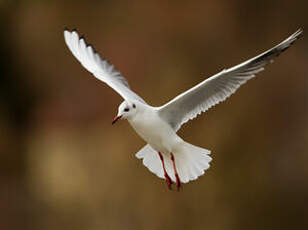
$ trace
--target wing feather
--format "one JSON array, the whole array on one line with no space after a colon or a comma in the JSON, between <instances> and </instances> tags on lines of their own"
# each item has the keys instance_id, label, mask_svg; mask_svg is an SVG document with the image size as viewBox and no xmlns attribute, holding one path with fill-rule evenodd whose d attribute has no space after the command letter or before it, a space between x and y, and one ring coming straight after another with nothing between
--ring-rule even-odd
<instances>
[{"instance_id":1,"label":"wing feather","mask_svg":"<svg viewBox=\"0 0 308 230\"><path fill-rule=\"evenodd\" d=\"M136 100L145 104L147 103L139 96L131 90L128 83L124 77L115 69L113 65L109 64L108 61L101 58L99 54L95 52L95 49L90 45L88 45L83 37L79 37L78 33L75 31L71 31L65 30L64 33L65 42L72 53L85 69L92 73L95 77L104 82L112 88L122 96L126 100Z\"/></svg>"},{"instance_id":2,"label":"wing feather","mask_svg":"<svg viewBox=\"0 0 308 230\"><path fill-rule=\"evenodd\" d=\"M252 78L258 73L264 70L265 65L274 61L272 59L278 56L295 42L303 33L302 29L300 29L278 45L267 51L251 59L231 68L223 70L217 74L205 80L194 87L176 97L166 104L159 108L159 115L177 131L181 126L189 120L193 119L198 115L206 111L213 106L227 99L232 94L242 85Z\"/></svg>"}]
</instances>

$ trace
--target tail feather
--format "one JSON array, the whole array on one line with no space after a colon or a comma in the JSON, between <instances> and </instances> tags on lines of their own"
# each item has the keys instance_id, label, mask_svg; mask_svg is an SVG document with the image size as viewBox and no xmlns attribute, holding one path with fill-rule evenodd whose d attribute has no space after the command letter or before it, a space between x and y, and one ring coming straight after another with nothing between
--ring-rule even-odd
<instances>
[{"instance_id":1,"label":"tail feather","mask_svg":"<svg viewBox=\"0 0 308 230\"><path fill-rule=\"evenodd\" d=\"M143 159L143 163L151 172L155 174L160 178L164 178L164 174L162 166L157 152L148 144L142 148L136 155L137 158L139 159Z\"/></svg>"},{"instance_id":2,"label":"tail feather","mask_svg":"<svg viewBox=\"0 0 308 230\"><path fill-rule=\"evenodd\" d=\"M199 176L203 175L205 170L207 170L210 166L209 164L212 159L212 158L208 156L210 153L210 151L190 144L186 142L185 142L174 152L176 165L180 165L181 166L177 167L178 173L183 183L186 183L192 180L196 180Z\"/></svg>"},{"instance_id":3,"label":"tail feather","mask_svg":"<svg viewBox=\"0 0 308 230\"><path fill-rule=\"evenodd\" d=\"M179 175L181 182L186 183L192 180L196 179L200 176L204 174L204 171L210 167L209 163L210 163L212 159L209 155L210 151L190 144L186 142L184 142L177 147L173 153L175 158L175 162L177 171ZM152 173L156 174L159 178L164 178L164 174L162 165L158 153L150 145L146 145L136 154L136 158L143 159L143 163ZM175 177L173 168L173 164L171 160L170 153L164 153L164 161L167 173L173 181L175 181Z\"/></svg>"}]
</instances>

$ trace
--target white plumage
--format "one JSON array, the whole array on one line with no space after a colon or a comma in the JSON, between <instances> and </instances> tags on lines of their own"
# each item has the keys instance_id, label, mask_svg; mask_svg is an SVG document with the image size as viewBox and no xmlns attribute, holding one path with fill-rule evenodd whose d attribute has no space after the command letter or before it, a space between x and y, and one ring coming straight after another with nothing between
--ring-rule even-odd
<instances>
[{"instance_id":1,"label":"white plumage","mask_svg":"<svg viewBox=\"0 0 308 230\"><path fill-rule=\"evenodd\" d=\"M143 160L143 163L148 169L159 177L167 180L169 188L171 188L171 183L176 182L179 189L181 182L185 183L196 179L208 169L212 157L209 157L210 151L190 144L186 142L176 134L180 127L189 120L206 111L213 106L229 97L233 93L243 84L252 78L277 56L284 51L299 38L303 31L300 29L278 45L267 51L243 63L231 68L226 69L215 75L205 80L194 87L181 94L166 104L160 107L153 107L149 105L139 96L131 90L125 78L111 65L94 51L93 47L86 44L84 38L80 38L76 31L69 32L65 29L64 34L66 43L72 53L83 66L97 78L106 83L122 96L125 101L118 107L118 114L114 120L113 123L120 119L127 119L131 125L135 130L148 144L137 153L136 157Z\"/></svg>"},{"instance_id":2,"label":"white plumage","mask_svg":"<svg viewBox=\"0 0 308 230\"><path fill-rule=\"evenodd\" d=\"M124 77L110 64L105 60L101 58L99 54L95 52L92 46L86 45L84 38L79 38L77 31L70 32L66 30L64 32L65 41L67 45L72 53L82 65L85 68L95 76L95 77L104 82L112 88L122 96L126 100L132 99L141 101L141 102L145 103L143 99L130 90L128 83Z\"/></svg>"},{"instance_id":3,"label":"white plumage","mask_svg":"<svg viewBox=\"0 0 308 230\"><path fill-rule=\"evenodd\" d=\"M273 61L273 59L286 49L302 34L302 30L300 29L278 45L267 51L234 67L224 70L200 83L194 87L181 94L160 108L161 115L177 130L185 123L189 120L194 118L199 114L206 111L213 106L225 100L239 88L243 84L260 72L264 70L265 65Z\"/></svg>"}]
</instances>

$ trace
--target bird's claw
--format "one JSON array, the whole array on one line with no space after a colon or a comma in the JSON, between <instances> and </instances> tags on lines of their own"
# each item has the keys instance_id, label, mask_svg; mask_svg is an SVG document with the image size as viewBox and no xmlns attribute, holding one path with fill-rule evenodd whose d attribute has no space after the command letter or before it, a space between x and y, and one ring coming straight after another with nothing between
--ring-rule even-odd
<instances>
[{"instance_id":1,"label":"bird's claw","mask_svg":"<svg viewBox=\"0 0 308 230\"><path fill-rule=\"evenodd\" d=\"M166 175L165 173L165 177L169 190L172 190L172 186L173 182L167 173Z\"/></svg>"},{"instance_id":2,"label":"bird's claw","mask_svg":"<svg viewBox=\"0 0 308 230\"><path fill-rule=\"evenodd\" d=\"M181 191L179 190L183 188L182 185L182 184L179 177L177 173L175 175L176 179L176 183L177 191Z\"/></svg>"}]
</instances>

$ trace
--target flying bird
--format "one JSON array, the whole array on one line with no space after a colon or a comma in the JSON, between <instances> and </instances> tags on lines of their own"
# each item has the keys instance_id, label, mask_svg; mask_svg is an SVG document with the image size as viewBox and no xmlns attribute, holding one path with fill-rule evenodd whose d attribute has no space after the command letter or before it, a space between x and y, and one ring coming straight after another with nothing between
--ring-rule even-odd
<instances>
[{"instance_id":1,"label":"flying bird","mask_svg":"<svg viewBox=\"0 0 308 230\"><path fill-rule=\"evenodd\" d=\"M87 44L84 38L79 36L76 30L70 31L65 29L64 34L65 41L69 49L81 64L85 68L97 78L104 82L116 91L125 100L118 106L118 112L112 122L112 125L119 120L127 119L130 124L140 136L147 144L136 155L136 157L143 160L143 164L153 173L159 177L166 180L169 189L172 189L172 184L175 183L178 190L182 187L182 183L186 183L196 179L203 174L210 166L211 159L209 150L188 143L178 136L177 132L183 124L222 101L226 99L238 89L242 85L252 78L258 73L264 70L264 67L280 54L291 46L302 34L304 30L300 29L276 46L261 54L229 69L225 69L213 76L208 78L160 107L154 107L145 102L142 98L132 91L124 77L110 64L97 53L92 46Z\"/></svg>"}]
</instances>

